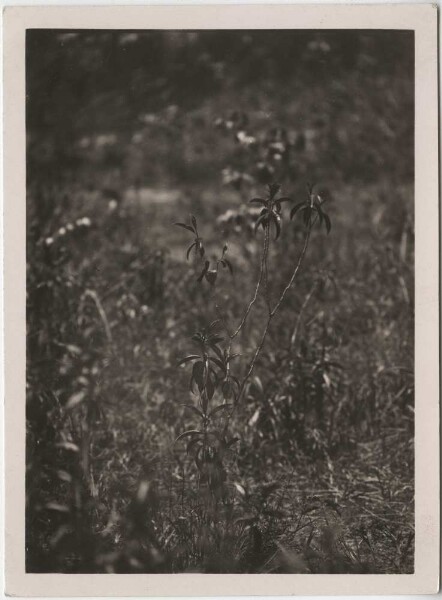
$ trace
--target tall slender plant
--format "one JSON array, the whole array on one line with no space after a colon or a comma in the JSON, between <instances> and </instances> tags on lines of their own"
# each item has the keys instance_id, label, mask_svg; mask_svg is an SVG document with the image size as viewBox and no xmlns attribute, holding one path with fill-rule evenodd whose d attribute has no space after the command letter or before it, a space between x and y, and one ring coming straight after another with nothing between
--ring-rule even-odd
<instances>
[{"instance_id":1,"label":"tall slender plant","mask_svg":"<svg viewBox=\"0 0 442 600\"><path fill-rule=\"evenodd\" d=\"M247 383L251 378L266 341L271 326L289 292L293 289L307 252L313 228L324 225L328 234L331 228L330 218L324 210L324 202L313 186L308 185L306 198L292 206L289 219L294 221L301 215L304 232L304 239L290 276L278 298L274 302L270 295L269 274L270 248L280 237L283 218L283 205L291 201L289 197L280 196L281 186L277 183L272 183L267 186L266 196L253 198L249 202L262 207L254 225L255 234L262 230L260 261L258 275L251 298L247 304L236 326L231 324L216 301L217 318L205 329L196 333L191 337L198 350L183 358L178 365L191 365L190 389L196 399L195 403L183 405L197 417L198 425L181 433L175 441L187 440L186 451L192 456L199 473L199 483L207 484L212 493L218 494L222 490L226 477L224 457L237 440L230 431L230 425L233 415L242 402ZM264 297L267 313L261 326L260 337L244 373L240 375L234 372L232 365L238 354L233 352L233 344L248 322L260 296ZM191 233L195 237L185 253L188 260L193 252L202 265L197 281L201 283L205 280L214 290L217 284L220 267L233 272L232 263L226 257L228 249L226 244L215 264L207 259L195 216L191 215L189 224L180 222L175 224Z\"/></svg>"}]
</instances>

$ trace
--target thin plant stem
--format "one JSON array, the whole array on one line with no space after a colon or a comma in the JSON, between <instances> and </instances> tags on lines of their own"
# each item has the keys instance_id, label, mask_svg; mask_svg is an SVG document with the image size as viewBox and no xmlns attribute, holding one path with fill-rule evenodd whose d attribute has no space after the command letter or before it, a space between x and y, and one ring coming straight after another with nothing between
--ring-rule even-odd
<instances>
[{"instance_id":1,"label":"thin plant stem","mask_svg":"<svg viewBox=\"0 0 442 600\"><path fill-rule=\"evenodd\" d=\"M311 231L313 223L311 223L307 231L302 249L295 267L287 284L281 294L274 308L269 310L269 314L259 343L256 349L247 371L241 382L239 389L237 398L231 410L227 415L224 430L224 434L227 430L228 424L233 416L234 412L239 405L243 395L247 381L250 379L256 364L256 362L262 350L268 333L271 322L278 311L288 292L294 283L304 259L309 243Z\"/></svg>"},{"instance_id":2,"label":"thin plant stem","mask_svg":"<svg viewBox=\"0 0 442 600\"><path fill-rule=\"evenodd\" d=\"M215 297L215 290L213 296L215 300L215 309L223 327L230 341L229 343L228 352L230 354L232 342L239 334L242 330L253 307L257 300L260 288L264 278L265 294L270 313L270 302L268 296L268 279L267 270L269 247L269 225L267 224L264 230L265 231L263 249L260 265L260 269L258 279L251 299L239 324L232 334L228 327L221 308Z\"/></svg>"},{"instance_id":3,"label":"thin plant stem","mask_svg":"<svg viewBox=\"0 0 442 600\"><path fill-rule=\"evenodd\" d=\"M248 305L246 310L240 323L237 328L231 336L232 341L240 332L244 326L250 312L257 300L260 287L264 276L265 270L265 266L267 261L267 257L269 248L269 244L267 243L268 225L265 229L264 246L260 266L259 278L255 287L254 293L252 298Z\"/></svg>"},{"instance_id":4,"label":"thin plant stem","mask_svg":"<svg viewBox=\"0 0 442 600\"><path fill-rule=\"evenodd\" d=\"M290 289L292 287L304 258L308 245L310 237L311 231L311 225L307 232L303 247L301 252L297 263L290 279L283 291L279 299L269 315L271 316L275 315L283 301L287 293Z\"/></svg>"},{"instance_id":5,"label":"thin plant stem","mask_svg":"<svg viewBox=\"0 0 442 600\"><path fill-rule=\"evenodd\" d=\"M267 304L269 315L271 311L271 306L270 293L268 281L268 261L270 245L270 227L268 223L265 229L265 242L266 246L264 254L265 258L264 263L264 291L265 299Z\"/></svg>"},{"instance_id":6,"label":"thin plant stem","mask_svg":"<svg viewBox=\"0 0 442 600\"><path fill-rule=\"evenodd\" d=\"M315 282L306 297L299 311L296 321L295 326L291 335L289 345L289 349L293 349L295 346L301 320L304 312L306 308L316 289L318 282Z\"/></svg>"},{"instance_id":7,"label":"thin plant stem","mask_svg":"<svg viewBox=\"0 0 442 600\"><path fill-rule=\"evenodd\" d=\"M102 321L108 343L111 345L113 344L113 340L111 330L106 314L98 296L96 292L92 290L86 290L83 295L83 297L88 297L92 299L97 309L97 311Z\"/></svg>"}]
</instances>

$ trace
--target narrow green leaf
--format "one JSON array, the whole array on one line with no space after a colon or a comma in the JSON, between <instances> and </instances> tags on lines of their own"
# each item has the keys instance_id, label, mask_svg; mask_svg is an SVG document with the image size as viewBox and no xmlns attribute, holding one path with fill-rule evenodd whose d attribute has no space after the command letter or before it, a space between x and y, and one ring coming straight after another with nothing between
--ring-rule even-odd
<instances>
[{"instance_id":1,"label":"narrow green leaf","mask_svg":"<svg viewBox=\"0 0 442 600\"><path fill-rule=\"evenodd\" d=\"M191 380L191 389L193 389L192 381L195 381L200 392L202 391L204 383L204 365L202 361L197 361L199 362L194 363Z\"/></svg>"},{"instance_id":2,"label":"narrow green leaf","mask_svg":"<svg viewBox=\"0 0 442 600\"><path fill-rule=\"evenodd\" d=\"M186 256L187 260L189 260L190 253L195 246L196 248L196 242L193 242L189 247L187 251Z\"/></svg>"},{"instance_id":3,"label":"narrow green leaf","mask_svg":"<svg viewBox=\"0 0 442 600\"><path fill-rule=\"evenodd\" d=\"M268 219L268 211L264 211L266 212L260 216L257 220L255 224L254 228L255 234L260 226L264 227Z\"/></svg>"},{"instance_id":4,"label":"narrow green leaf","mask_svg":"<svg viewBox=\"0 0 442 600\"><path fill-rule=\"evenodd\" d=\"M197 279L198 282L201 283L209 268L210 264L211 263L207 260L206 259L205 264L198 278Z\"/></svg>"},{"instance_id":5,"label":"narrow green leaf","mask_svg":"<svg viewBox=\"0 0 442 600\"><path fill-rule=\"evenodd\" d=\"M195 230L190 226L186 224L178 222L177 222L173 224L177 226L178 226L187 230L193 233L195 233Z\"/></svg>"},{"instance_id":6,"label":"narrow green leaf","mask_svg":"<svg viewBox=\"0 0 442 600\"><path fill-rule=\"evenodd\" d=\"M273 215L273 220L276 230L275 241L279 238L281 231L281 218L278 216L280 215Z\"/></svg>"},{"instance_id":7,"label":"narrow green leaf","mask_svg":"<svg viewBox=\"0 0 442 600\"><path fill-rule=\"evenodd\" d=\"M58 512L65 513L69 513L70 511L69 507L67 505L63 505L56 502L48 502L45 506L46 509L51 510Z\"/></svg>"},{"instance_id":8,"label":"narrow green leaf","mask_svg":"<svg viewBox=\"0 0 442 600\"><path fill-rule=\"evenodd\" d=\"M206 390L207 396L209 401L213 398L214 394L216 388L215 383L210 377L207 381L206 386Z\"/></svg>"},{"instance_id":9,"label":"narrow green leaf","mask_svg":"<svg viewBox=\"0 0 442 600\"><path fill-rule=\"evenodd\" d=\"M331 222L329 217L328 214L327 214L323 212L323 215L326 227L327 233L328 234L330 233L331 227Z\"/></svg>"},{"instance_id":10,"label":"narrow green leaf","mask_svg":"<svg viewBox=\"0 0 442 600\"><path fill-rule=\"evenodd\" d=\"M66 403L65 405L65 409L67 410L71 410L83 402L86 397L86 391L82 390L82 391L76 393L72 395Z\"/></svg>"},{"instance_id":11,"label":"narrow green leaf","mask_svg":"<svg viewBox=\"0 0 442 600\"><path fill-rule=\"evenodd\" d=\"M310 207L306 207L304 211L304 215L303 217L304 223L307 227L310 224L311 216L312 211Z\"/></svg>"},{"instance_id":12,"label":"narrow green leaf","mask_svg":"<svg viewBox=\"0 0 442 600\"><path fill-rule=\"evenodd\" d=\"M236 437L232 438L229 442L227 442L226 446L229 448L233 445L239 441L240 441L240 438Z\"/></svg>"},{"instance_id":13,"label":"narrow green leaf","mask_svg":"<svg viewBox=\"0 0 442 600\"><path fill-rule=\"evenodd\" d=\"M179 435L176 439L174 443L176 443L182 439L183 439L190 436L202 436L203 434L201 431L197 430L193 429L195 430L188 430Z\"/></svg>"},{"instance_id":14,"label":"narrow green leaf","mask_svg":"<svg viewBox=\"0 0 442 600\"><path fill-rule=\"evenodd\" d=\"M246 515L236 518L234 522L236 524L234 525L243 523L244 524L249 525L257 521L257 517L253 515L249 514L251 515Z\"/></svg>"},{"instance_id":15,"label":"narrow green leaf","mask_svg":"<svg viewBox=\"0 0 442 600\"><path fill-rule=\"evenodd\" d=\"M188 444L186 448L186 453L189 454L190 452L194 447L195 446L201 443L200 438L198 437L193 438Z\"/></svg>"},{"instance_id":16,"label":"narrow green leaf","mask_svg":"<svg viewBox=\"0 0 442 600\"><path fill-rule=\"evenodd\" d=\"M233 405L231 404L222 404L224 405L220 405L214 408L209 415L209 417L211 417L220 412L220 411L227 410L231 409Z\"/></svg>"},{"instance_id":17,"label":"narrow green leaf","mask_svg":"<svg viewBox=\"0 0 442 600\"><path fill-rule=\"evenodd\" d=\"M182 404L182 406L190 410L198 415L199 417L204 418L204 415L201 410L198 409L198 408L191 404Z\"/></svg>"},{"instance_id":18,"label":"narrow green leaf","mask_svg":"<svg viewBox=\"0 0 442 600\"><path fill-rule=\"evenodd\" d=\"M239 390L241 386L240 382L237 377L233 376L230 376L231 380L235 383L236 386L237 384L238 390Z\"/></svg>"},{"instance_id":19,"label":"narrow green leaf","mask_svg":"<svg viewBox=\"0 0 442 600\"><path fill-rule=\"evenodd\" d=\"M261 394L264 392L264 388L261 379L257 376L256 375L253 379L253 382Z\"/></svg>"},{"instance_id":20,"label":"narrow green leaf","mask_svg":"<svg viewBox=\"0 0 442 600\"><path fill-rule=\"evenodd\" d=\"M66 482L70 483L72 481L72 477L70 473L64 470L58 470L57 473L58 478L63 481Z\"/></svg>"},{"instance_id":21,"label":"narrow green leaf","mask_svg":"<svg viewBox=\"0 0 442 600\"><path fill-rule=\"evenodd\" d=\"M193 355L189 355L186 357L180 360L177 364L177 366L180 366L190 361L192 361L200 358L200 356L195 354Z\"/></svg>"},{"instance_id":22,"label":"narrow green leaf","mask_svg":"<svg viewBox=\"0 0 442 600\"><path fill-rule=\"evenodd\" d=\"M54 444L56 445L54 446L56 447L64 450L68 450L77 453L81 452L80 451L79 447L75 444L71 442L65 441Z\"/></svg>"},{"instance_id":23,"label":"narrow green leaf","mask_svg":"<svg viewBox=\"0 0 442 600\"><path fill-rule=\"evenodd\" d=\"M290 216L291 221L296 214L296 213L304 207L304 208L306 207L306 203L304 202L299 202L291 209Z\"/></svg>"},{"instance_id":24,"label":"narrow green leaf","mask_svg":"<svg viewBox=\"0 0 442 600\"><path fill-rule=\"evenodd\" d=\"M240 484L236 482L233 483L234 486L240 494L241 496L245 497L246 495L246 491L244 487Z\"/></svg>"},{"instance_id":25,"label":"narrow green leaf","mask_svg":"<svg viewBox=\"0 0 442 600\"><path fill-rule=\"evenodd\" d=\"M213 357L209 357L210 362L211 361L218 366L218 368L222 370L224 373L226 370L226 366L219 358Z\"/></svg>"},{"instance_id":26,"label":"narrow green leaf","mask_svg":"<svg viewBox=\"0 0 442 600\"><path fill-rule=\"evenodd\" d=\"M210 323L209 328L208 328L210 332L215 331L215 330L220 328L221 324L221 320L220 319L216 319Z\"/></svg>"},{"instance_id":27,"label":"narrow green leaf","mask_svg":"<svg viewBox=\"0 0 442 600\"><path fill-rule=\"evenodd\" d=\"M222 362L223 360L224 362L224 356L222 352L219 347L216 344L212 345L211 346L212 350L215 352ZM223 339L219 340L222 341L222 340Z\"/></svg>"},{"instance_id":28,"label":"narrow green leaf","mask_svg":"<svg viewBox=\"0 0 442 600\"><path fill-rule=\"evenodd\" d=\"M235 353L230 355L227 358L227 362L229 362L242 355L239 353Z\"/></svg>"}]
</instances>

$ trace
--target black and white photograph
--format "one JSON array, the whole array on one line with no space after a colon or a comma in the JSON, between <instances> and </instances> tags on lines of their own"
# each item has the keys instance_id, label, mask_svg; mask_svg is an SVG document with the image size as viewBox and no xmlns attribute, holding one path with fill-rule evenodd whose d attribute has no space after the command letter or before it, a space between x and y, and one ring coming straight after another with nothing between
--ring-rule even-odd
<instances>
[{"instance_id":1,"label":"black and white photograph","mask_svg":"<svg viewBox=\"0 0 442 600\"><path fill-rule=\"evenodd\" d=\"M139 28L28 28L25 41L26 145L26 378L25 573L34 574L414 575L415 571L415 372L415 211L415 32L411 29L370 28L253 29L157 29L144 24Z\"/></svg>"}]
</instances>

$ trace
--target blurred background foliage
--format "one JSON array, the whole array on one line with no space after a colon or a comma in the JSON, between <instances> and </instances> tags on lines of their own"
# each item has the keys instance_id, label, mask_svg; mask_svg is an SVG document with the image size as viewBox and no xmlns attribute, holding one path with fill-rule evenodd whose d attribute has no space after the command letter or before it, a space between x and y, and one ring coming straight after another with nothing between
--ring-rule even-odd
<instances>
[{"instance_id":1,"label":"blurred background foliage","mask_svg":"<svg viewBox=\"0 0 442 600\"><path fill-rule=\"evenodd\" d=\"M414 43L412 31L74 31L34 30L27 33L27 432L27 568L31 571L94 572L202 571L207 572L413 572L414 540L414 385ZM246 205L273 178L294 201L303 200L307 181L323 185L333 225L331 236L316 232L298 286L285 304L233 425L240 440L228 470L229 498L220 514L210 513L185 452L172 441L192 421L181 405L189 400L188 373L175 365L191 348L189 335L215 318L211 291L195 282L199 266L185 261L186 235L171 224L195 213L211 256L227 240L235 278L219 281L219 294L234 322L253 289L258 251ZM296 258L301 232L284 223L281 243L272 251L272 288L281 289ZM260 333L262 306L238 343L243 369Z\"/></svg>"},{"instance_id":2,"label":"blurred background foliage","mask_svg":"<svg viewBox=\"0 0 442 600\"><path fill-rule=\"evenodd\" d=\"M329 178L367 183L377 179L381 168L393 175L397 183L413 178L413 38L409 32L369 31L320 32L298 31L295 36L291 31L152 32L85 31L77 33L36 30L27 38L27 123L30 147L29 174L34 177L51 167L60 177L60 168L87 168L94 153L92 180L97 166L114 166L119 185L179 183L185 181L206 183L215 180L226 156L225 144L206 152L214 116L235 109L274 125L303 131L314 146L313 168Z\"/></svg>"}]
</instances>

